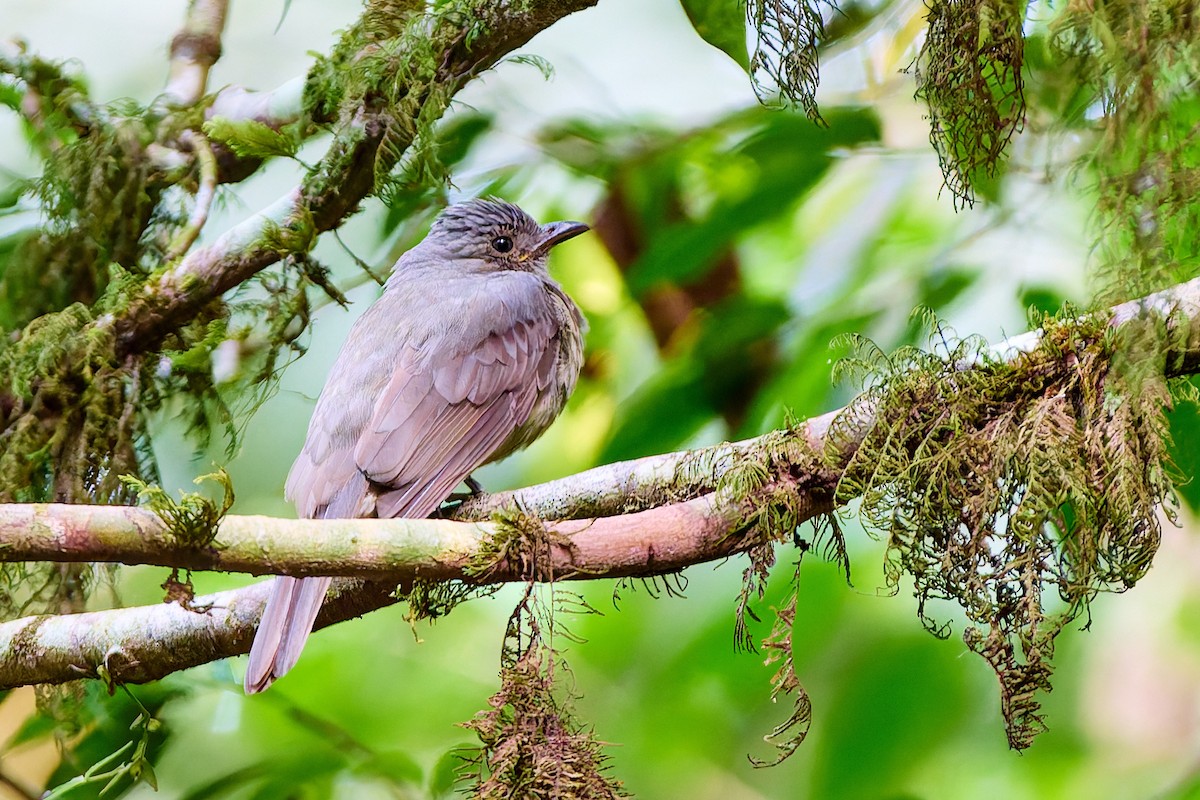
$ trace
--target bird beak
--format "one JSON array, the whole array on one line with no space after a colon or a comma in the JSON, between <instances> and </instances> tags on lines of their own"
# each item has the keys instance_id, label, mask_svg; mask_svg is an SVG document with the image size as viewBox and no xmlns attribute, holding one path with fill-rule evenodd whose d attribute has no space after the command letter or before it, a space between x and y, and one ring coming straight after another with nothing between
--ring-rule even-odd
<instances>
[{"instance_id":1,"label":"bird beak","mask_svg":"<svg viewBox=\"0 0 1200 800\"><path fill-rule=\"evenodd\" d=\"M557 221L542 226L542 237L537 249L537 253L546 253L555 245L579 235L589 230L589 226L583 223L575 221Z\"/></svg>"}]
</instances>

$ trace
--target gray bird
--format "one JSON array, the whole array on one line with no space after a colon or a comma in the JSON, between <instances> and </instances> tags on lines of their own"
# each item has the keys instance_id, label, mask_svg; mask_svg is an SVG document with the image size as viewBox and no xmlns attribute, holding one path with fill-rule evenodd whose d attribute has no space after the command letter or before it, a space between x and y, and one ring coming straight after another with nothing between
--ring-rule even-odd
<instances>
[{"instance_id":1,"label":"gray bird","mask_svg":"<svg viewBox=\"0 0 1200 800\"><path fill-rule=\"evenodd\" d=\"M531 443L552 423L573 391L582 362L582 336L586 324L579 309L547 272L547 256L552 246L589 230L585 224L568 221L540 225L516 205L478 198L446 209L435 222L426 238L399 258L380 298L356 321L332 369L312 415L305 444L289 475L284 492L305 518L392 517L422 518L431 514L472 471ZM246 693L261 692L296 664L332 579L279 577L275 579L251 650L244 684Z\"/></svg>"}]
</instances>

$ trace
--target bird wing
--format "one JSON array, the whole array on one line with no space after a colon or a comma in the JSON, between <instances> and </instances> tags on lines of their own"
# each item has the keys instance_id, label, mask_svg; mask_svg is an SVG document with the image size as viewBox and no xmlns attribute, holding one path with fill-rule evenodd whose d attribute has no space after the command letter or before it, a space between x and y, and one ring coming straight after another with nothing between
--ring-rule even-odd
<instances>
[{"instance_id":1,"label":"bird wing","mask_svg":"<svg viewBox=\"0 0 1200 800\"><path fill-rule=\"evenodd\" d=\"M558 391L555 378L560 347L559 326L548 311L472 337L460 336L457 344L446 344L448 336L404 345L358 439L351 434L353 420L360 412L351 398L336 398L339 392L323 392L305 447L289 475L287 491L304 516L349 517L360 513L361 502L372 489L367 481L390 488L376 497L376 513L381 517L428 517L469 473L490 459L529 418L539 398L547 391ZM294 665L313 626L331 580L327 578L282 578L275 580L251 653L244 683L247 693L261 692ZM347 383L338 390L370 391L371 384ZM347 354L371 360L378 354L353 350ZM431 341L444 343L431 349Z\"/></svg>"},{"instance_id":2,"label":"bird wing","mask_svg":"<svg viewBox=\"0 0 1200 800\"><path fill-rule=\"evenodd\" d=\"M488 460L529 418L539 398L553 384L559 349L559 327L548 313L518 320L498 330L493 329L473 346L446 347L427 352L405 346L388 383L374 405L374 412L354 447L354 461L371 482L392 488L377 499L377 515L423 517L433 512L463 479Z\"/></svg>"}]
</instances>

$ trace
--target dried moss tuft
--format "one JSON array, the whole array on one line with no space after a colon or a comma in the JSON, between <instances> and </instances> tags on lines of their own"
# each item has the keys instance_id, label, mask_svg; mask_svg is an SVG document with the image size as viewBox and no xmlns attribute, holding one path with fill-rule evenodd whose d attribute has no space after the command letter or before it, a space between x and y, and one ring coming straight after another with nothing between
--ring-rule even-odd
<instances>
[{"instance_id":1,"label":"dried moss tuft","mask_svg":"<svg viewBox=\"0 0 1200 800\"><path fill-rule=\"evenodd\" d=\"M572 717L569 696L564 697L555 673L563 668L554 650L542 640L543 623L534 602L535 587L530 583L522 600L512 614L507 627L501 663L501 689L489 699L489 708L462 725L477 734L483 747L466 755L466 777L472 780L471 795L482 800L514 800L518 798L578 798L582 800L606 800L626 796L619 782L609 775L603 746L593 734Z\"/></svg>"}]
</instances>

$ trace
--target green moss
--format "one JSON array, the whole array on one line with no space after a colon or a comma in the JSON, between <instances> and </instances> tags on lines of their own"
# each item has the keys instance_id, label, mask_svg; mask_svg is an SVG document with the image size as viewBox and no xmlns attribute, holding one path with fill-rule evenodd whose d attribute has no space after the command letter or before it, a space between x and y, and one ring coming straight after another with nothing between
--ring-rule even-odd
<instances>
[{"instance_id":1,"label":"green moss","mask_svg":"<svg viewBox=\"0 0 1200 800\"><path fill-rule=\"evenodd\" d=\"M552 581L556 578L553 556L555 549L574 551L574 545L570 537L550 529L537 517L516 509L493 513L491 520L494 526L494 532L482 541L463 573L471 577L485 580L498 569L502 568L523 580L534 581Z\"/></svg>"},{"instance_id":2,"label":"green moss","mask_svg":"<svg viewBox=\"0 0 1200 800\"><path fill-rule=\"evenodd\" d=\"M971 205L981 184L998 177L1009 141L1024 123L1025 108L1023 68L1024 54L1023 28L1026 4L1015 0L935 0L928 4L928 32L916 61L917 97L927 104L931 126L930 141L938 155L946 186L958 201Z\"/></svg>"},{"instance_id":3,"label":"green moss","mask_svg":"<svg viewBox=\"0 0 1200 800\"><path fill-rule=\"evenodd\" d=\"M407 608L405 618L413 629L414 638L419 639L416 629L416 623L423 621L432 622L446 616L461 603L474 599L494 595L499 589L501 585L480 586L460 581L434 581L418 578L413 581L412 585L396 591L396 597L406 602Z\"/></svg>"},{"instance_id":4,"label":"green moss","mask_svg":"<svg viewBox=\"0 0 1200 800\"><path fill-rule=\"evenodd\" d=\"M1084 5L1066 4L1051 26L1053 51L1083 86L1088 107L1101 109L1093 149L1084 160L1097 190L1099 302L1109 304L1139 296L1194 276L1200 268L1200 257L1195 246L1195 231L1200 223L1200 187L1195 130L1200 121L1200 105L1194 91L1200 49L1190 10L1173 2L1124 3L1102 0Z\"/></svg>"},{"instance_id":5,"label":"green moss","mask_svg":"<svg viewBox=\"0 0 1200 800\"><path fill-rule=\"evenodd\" d=\"M887 584L896 591L905 575L913 581L921 620L930 631L945 637L950 627L927 612L929 600L950 600L971 620L963 639L998 672L1010 746L1022 750L1044 726L1037 695L1050 688L1054 639L1066 624L1085 611L1096 592L1127 590L1145 574L1160 540L1158 509L1173 499L1167 476L1164 410L1169 401L1159 359L1121 345L1132 333L1114 336L1103 321L1047 319L1040 349L1009 364L989 356L980 341L942 342L947 350L941 356L908 349L887 357L865 341L847 366L870 386L844 416L851 426L871 421L838 486L839 502L862 498L859 515L866 529L887 541Z\"/></svg>"},{"instance_id":6,"label":"green moss","mask_svg":"<svg viewBox=\"0 0 1200 800\"><path fill-rule=\"evenodd\" d=\"M179 500L175 500L161 487L149 484L132 476L122 476L120 480L136 494L138 500L161 519L169 536L184 546L199 549L209 547L217 535L220 521L232 506L235 498L232 484L228 473L223 469L197 477L194 481L197 485L212 481L222 488L222 499L219 504L200 492L182 492Z\"/></svg>"},{"instance_id":7,"label":"green moss","mask_svg":"<svg viewBox=\"0 0 1200 800\"><path fill-rule=\"evenodd\" d=\"M329 57L319 58L307 76L304 98L305 110L315 122L339 122L338 138L320 167L309 176L304 187L309 196L324 195L348 163L364 157L365 125L379 138L368 156L374 159L374 190L385 202L398 192L411 192L418 186L444 185L449 175L438 154L437 124L449 106L451 98L469 76L446 75L443 62L446 50L470 49L473 41L489 29L493 6L474 0L438 3L431 7L407 0L370 4L361 19L343 33Z\"/></svg>"}]
</instances>

